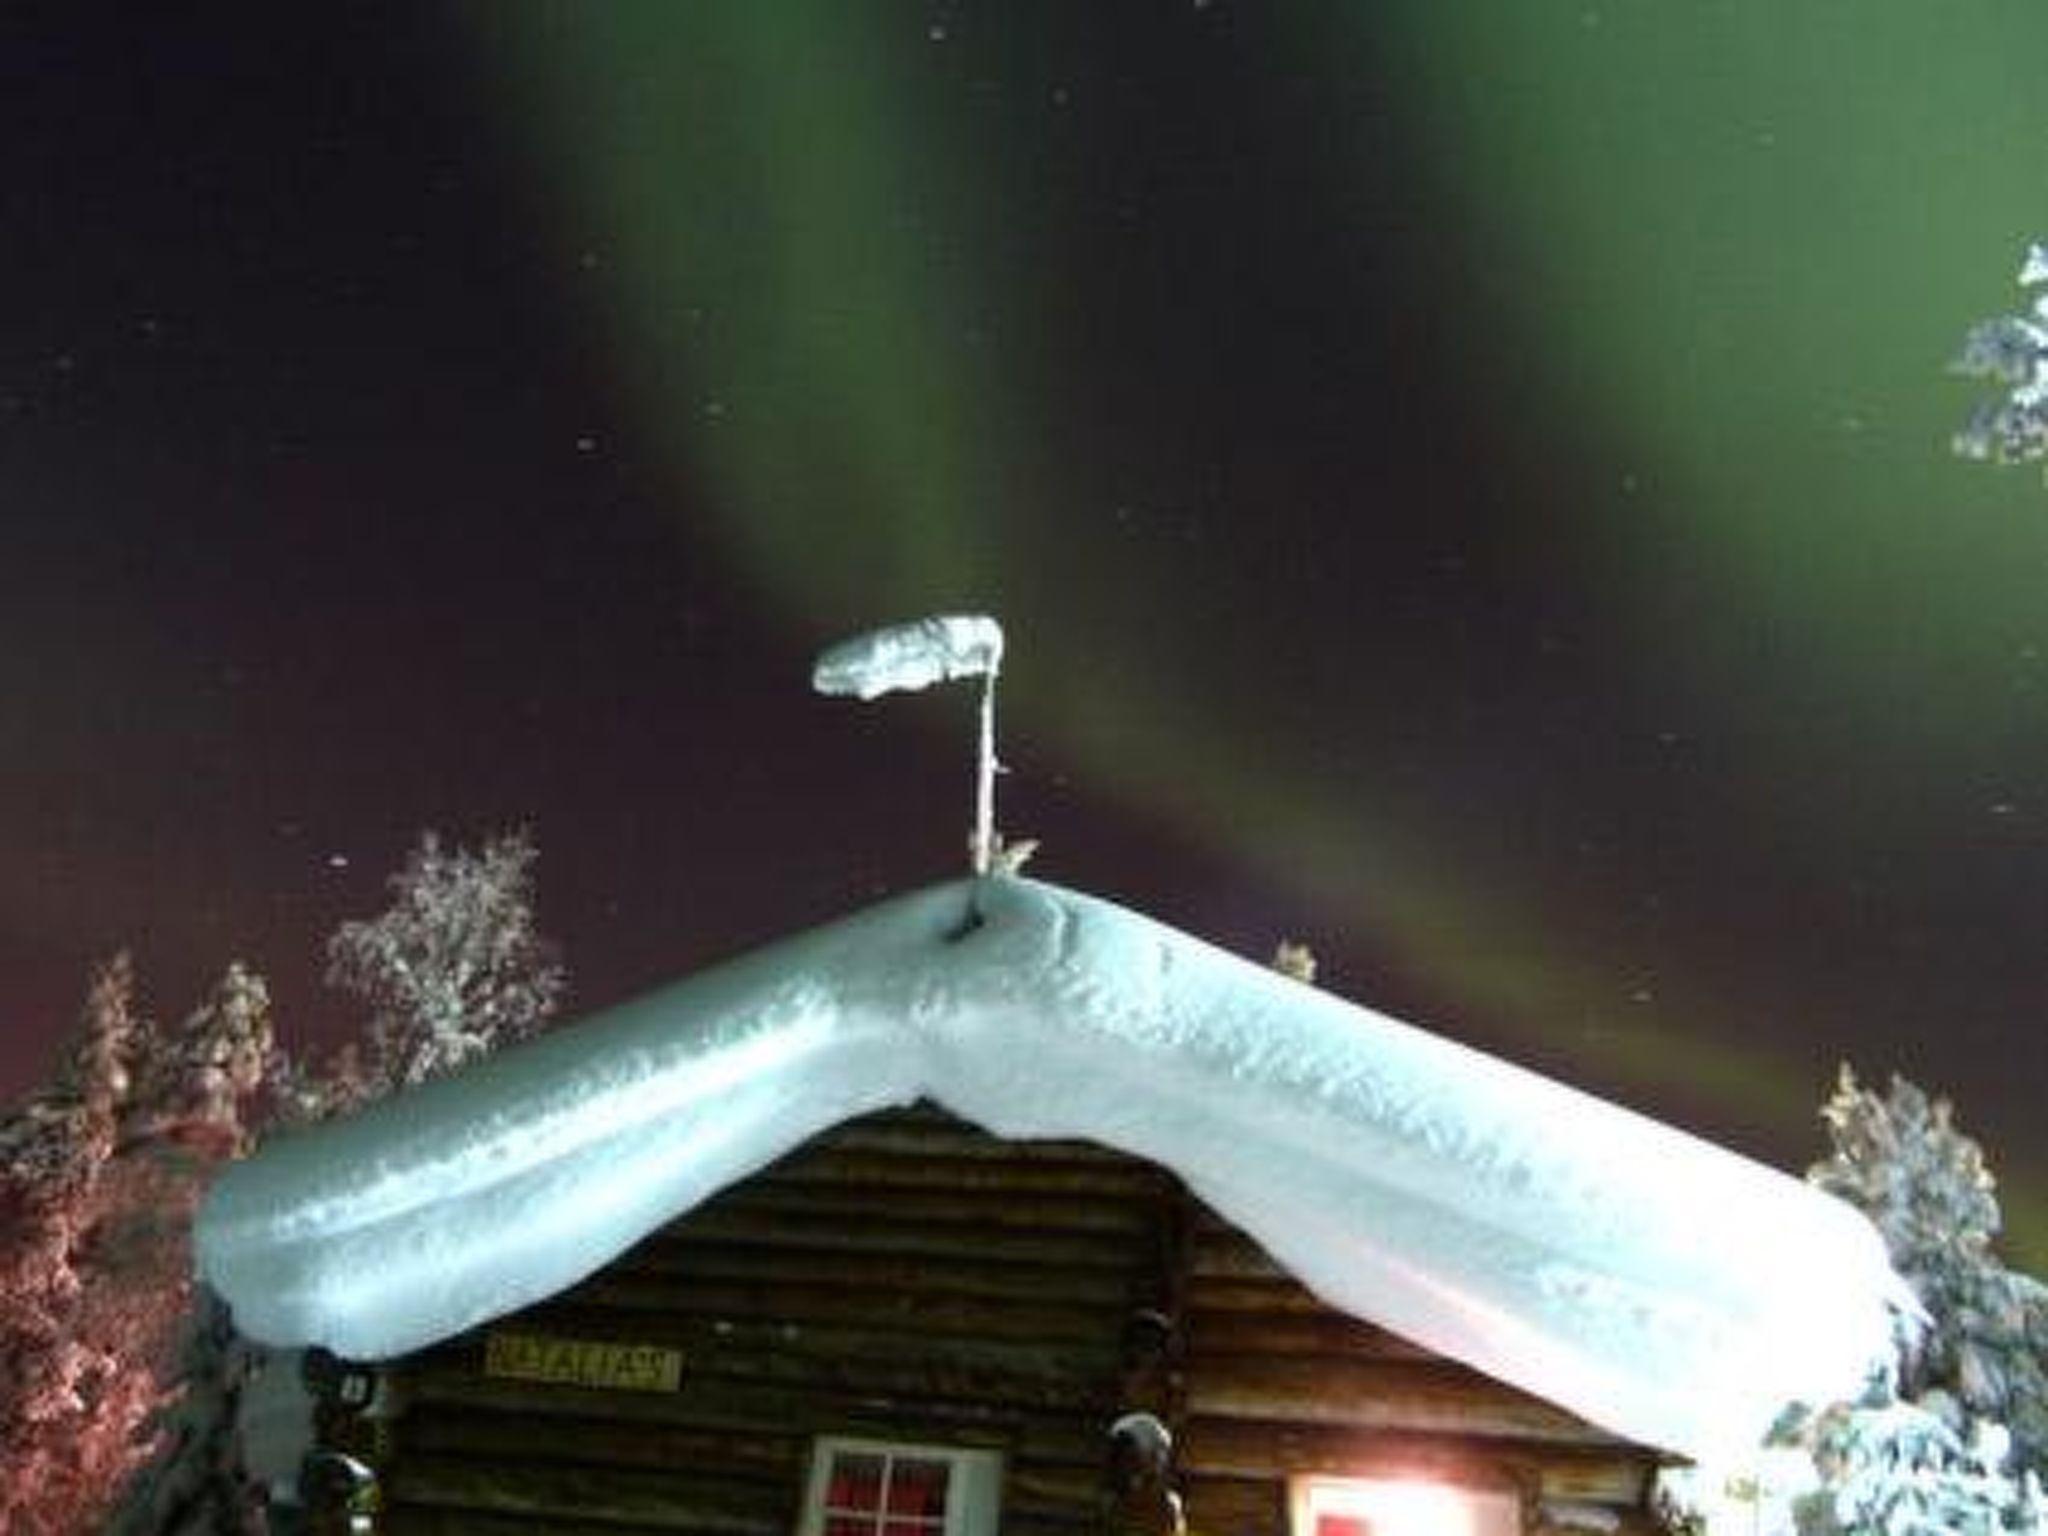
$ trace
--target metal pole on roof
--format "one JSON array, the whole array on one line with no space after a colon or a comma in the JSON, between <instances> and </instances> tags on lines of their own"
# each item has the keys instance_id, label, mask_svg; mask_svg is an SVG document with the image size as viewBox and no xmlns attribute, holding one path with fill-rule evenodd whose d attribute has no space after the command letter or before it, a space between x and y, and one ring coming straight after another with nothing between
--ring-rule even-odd
<instances>
[{"instance_id":1,"label":"metal pole on roof","mask_svg":"<svg viewBox=\"0 0 2048 1536\"><path fill-rule=\"evenodd\" d=\"M977 676L982 678L973 821L969 844L970 864L975 876L987 876L995 866L998 844L994 815L994 780L999 767L995 753L995 690L1005 640L999 622L985 615L948 615L931 617L860 634L829 648L816 659L811 682L818 692L868 700L890 692L922 689L934 683Z\"/></svg>"}]
</instances>

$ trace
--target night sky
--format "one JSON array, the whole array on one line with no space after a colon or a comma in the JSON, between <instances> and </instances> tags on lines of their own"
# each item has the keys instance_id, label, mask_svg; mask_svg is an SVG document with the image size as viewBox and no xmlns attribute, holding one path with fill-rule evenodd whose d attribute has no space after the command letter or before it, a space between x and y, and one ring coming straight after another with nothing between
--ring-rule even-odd
<instances>
[{"instance_id":1,"label":"night sky","mask_svg":"<svg viewBox=\"0 0 2048 1536\"><path fill-rule=\"evenodd\" d=\"M1998 1167L2019 1255L2048 1266L2048 486L1948 455L1974 394L1944 367L1970 321L2015 306L2024 241L2048 234L2048 10L2035 6L1549 5L711 1L702 4L8 7L0 37L0 1093L46 1072L95 958L130 947L154 1012L179 1017L230 957L268 974L288 1041L335 1041L355 1022L319 979L324 934L383 905L383 882L424 827L463 841L526 825L540 844L540 909L588 1009L962 866L971 784L971 692L853 704L808 693L810 656L850 631L935 611L991 611L1007 625L1001 820L1045 844L1032 869L1250 954L1306 938L1333 989L1796 1168L1819 1151L1814 1111L1840 1059L1950 1093Z\"/></svg>"}]
</instances>

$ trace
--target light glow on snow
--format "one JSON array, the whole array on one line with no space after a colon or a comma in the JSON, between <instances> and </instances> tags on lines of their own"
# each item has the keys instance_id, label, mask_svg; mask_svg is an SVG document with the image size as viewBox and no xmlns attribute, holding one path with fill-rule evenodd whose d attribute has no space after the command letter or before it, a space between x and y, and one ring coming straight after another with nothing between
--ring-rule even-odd
<instances>
[{"instance_id":1,"label":"light glow on snow","mask_svg":"<svg viewBox=\"0 0 2048 1536\"><path fill-rule=\"evenodd\" d=\"M1846 1206L1784 1175L1590 1096L1312 989L1106 902L1038 882L1001 878L932 887L793 938L272 1147L222 1178L201 1214L201 1268L253 1337L369 1359L402 1353L556 1293L690 1207L846 1118L926 1096L1003 1137L1086 1137L1170 1168L1326 1300L1640 1441L1697 1455L1752 1446L1787 1402L1852 1396L1888 1338L1887 1309L1901 1294L1874 1229ZM982 926L962 932L971 901Z\"/></svg>"}]
</instances>

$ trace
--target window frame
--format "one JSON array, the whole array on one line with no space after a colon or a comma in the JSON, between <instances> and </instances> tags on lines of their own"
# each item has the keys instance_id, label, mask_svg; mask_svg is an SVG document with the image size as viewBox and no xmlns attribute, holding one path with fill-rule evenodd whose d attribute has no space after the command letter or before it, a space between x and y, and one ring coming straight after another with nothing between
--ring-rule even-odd
<instances>
[{"instance_id":1,"label":"window frame","mask_svg":"<svg viewBox=\"0 0 2048 1536\"><path fill-rule=\"evenodd\" d=\"M896 1460L945 1461L949 1468L943 1536L997 1536L1005 1458L998 1449L849 1435L821 1435L814 1437L797 1536L822 1536L832 1463L837 1454L880 1455Z\"/></svg>"}]
</instances>

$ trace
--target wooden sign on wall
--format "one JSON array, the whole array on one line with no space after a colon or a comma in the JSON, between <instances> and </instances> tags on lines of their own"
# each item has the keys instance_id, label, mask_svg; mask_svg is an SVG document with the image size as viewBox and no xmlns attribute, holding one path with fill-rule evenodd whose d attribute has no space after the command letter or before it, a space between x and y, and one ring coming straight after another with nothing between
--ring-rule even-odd
<instances>
[{"instance_id":1,"label":"wooden sign on wall","mask_svg":"<svg viewBox=\"0 0 2048 1536\"><path fill-rule=\"evenodd\" d=\"M494 1331L487 1338L484 1367L486 1376L595 1388L653 1392L674 1392L680 1387L683 1358L679 1351L657 1346L556 1338L530 1333Z\"/></svg>"}]
</instances>

